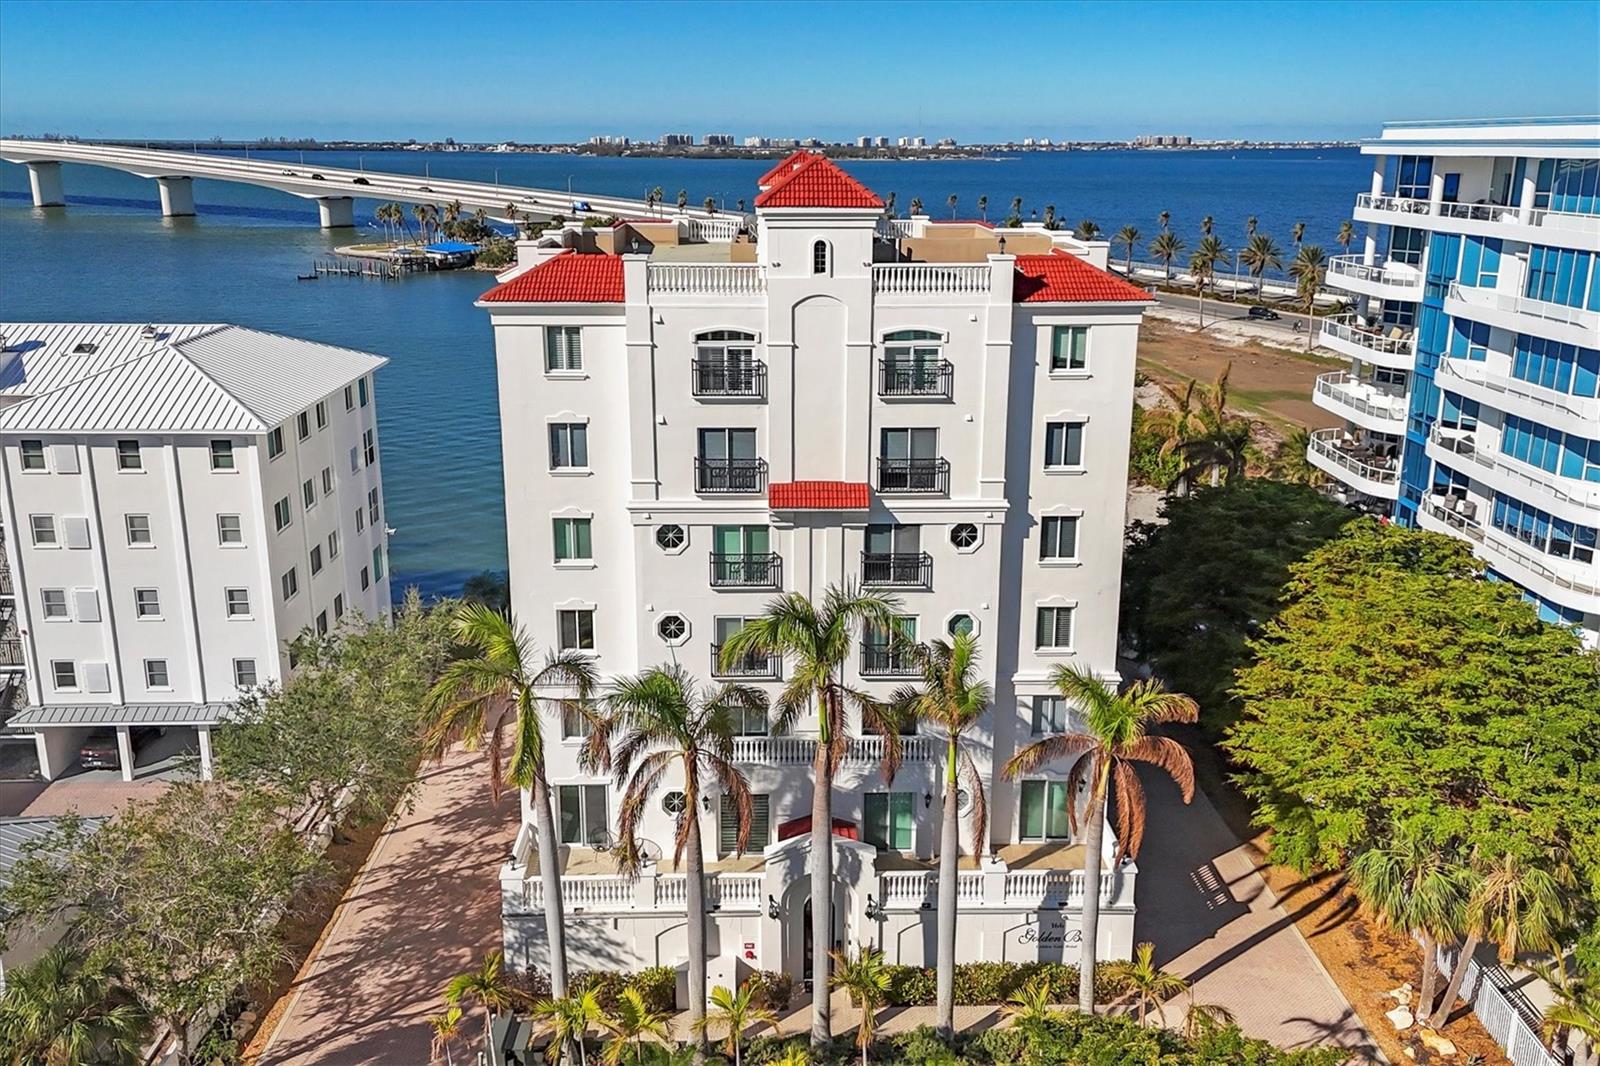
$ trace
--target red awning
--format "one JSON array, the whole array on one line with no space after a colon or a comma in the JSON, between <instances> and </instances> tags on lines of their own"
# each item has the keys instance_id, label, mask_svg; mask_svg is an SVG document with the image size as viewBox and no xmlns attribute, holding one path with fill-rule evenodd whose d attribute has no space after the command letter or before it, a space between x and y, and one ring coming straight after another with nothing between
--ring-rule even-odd
<instances>
[{"instance_id":1,"label":"red awning","mask_svg":"<svg viewBox=\"0 0 1600 1066\"><path fill-rule=\"evenodd\" d=\"M870 506L870 489L866 483L811 480L771 484L768 490L769 508L773 510L867 510Z\"/></svg>"},{"instance_id":2,"label":"red awning","mask_svg":"<svg viewBox=\"0 0 1600 1066\"><path fill-rule=\"evenodd\" d=\"M813 819L808 815L779 824L778 839L780 841L810 833ZM835 817L832 821L833 835L852 840L860 840L857 824L852 821Z\"/></svg>"}]
</instances>

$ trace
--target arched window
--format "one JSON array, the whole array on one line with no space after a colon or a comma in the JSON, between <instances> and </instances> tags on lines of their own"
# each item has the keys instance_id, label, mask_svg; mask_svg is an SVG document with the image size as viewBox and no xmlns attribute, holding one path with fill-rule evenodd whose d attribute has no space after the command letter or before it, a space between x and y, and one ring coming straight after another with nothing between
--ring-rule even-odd
<instances>
[{"instance_id":1,"label":"arched window","mask_svg":"<svg viewBox=\"0 0 1600 1066\"><path fill-rule=\"evenodd\" d=\"M826 241L819 239L813 243L813 275L827 275L829 271L829 248Z\"/></svg>"},{"instance_id":2,"label":"arched window","mask_svg":"<svg viewBox=\"0 0 1600 1066\"><path fill-rule=\"evenodd\" d=\"M880 395L905 397L949 395L949 366L942 358L943 334L925 329L906 329L886 333L883 337L883 360L881 366Z\"/></svg>"},{"instance_id":3,"label":"arched window","mask_svg":"<svg viewBox=\"0 0 1600 1066\"><path fill-rule=\"evenodd\" d=\"M759 397L763 395L764 375L754 356L755 335L747 332L723 329L698 333L695 338L695 356L693 364L693 391L695 396L740 396Z\"/></svg>"}]
</instances>

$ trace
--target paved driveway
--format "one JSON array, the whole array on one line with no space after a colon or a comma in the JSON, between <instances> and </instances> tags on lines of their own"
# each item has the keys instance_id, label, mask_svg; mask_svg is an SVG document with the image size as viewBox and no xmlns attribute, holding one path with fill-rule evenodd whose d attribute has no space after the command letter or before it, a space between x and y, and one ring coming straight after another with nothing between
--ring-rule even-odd
<instances>
[{"instance_id":1,"label":"paved driveway","mask_svg":"<svg viewBox=\"0 0 1600 1066\"><path fill-rule=\"evenodd\" d=\"M413 807L387 828L342 903L324 943L296 979L287 1009L259 1062L264 1066L361 1066L365 1064L423 1065L429 1061L430 1033L425 1018L441 1011L440 990L450 978L473 967L500 942L498 867L514 838L518 817L516 793L508 792L497 805L489 801L486 764L481 756L454 752L438 767L425 767ZM476 1035L478 1022L474 1017L467 1030Z\"/></svg>"},{"instance_id":2,"label":"paved driveway","mask_svg":"<svg viewBox=\"0 0 1600 1066\"><path fill-rule=\"evenodd\" d=\"M1149 801L1149 820L1139 862L1135 940L1155 943L1155 962L1191 981L1197 1002L1221 1005L1233 1012L1245 1033L1291 1049L1335 1043L1378 1061L1376 1046L1351 1006L1327 974L1256 869L1253 855L1234 835L1198 787L1192 804L1185 808L1175 785L1161 773L1140 770ZM1168 1011L1168 1024L1181 1024L1183 999Z\"/></svg>"}]
</instances>

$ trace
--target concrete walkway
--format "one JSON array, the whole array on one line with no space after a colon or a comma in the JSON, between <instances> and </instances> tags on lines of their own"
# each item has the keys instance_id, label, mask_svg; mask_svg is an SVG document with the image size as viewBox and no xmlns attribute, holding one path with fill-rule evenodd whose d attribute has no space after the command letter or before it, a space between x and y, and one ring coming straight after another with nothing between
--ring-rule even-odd
<instances>
[{"instance_id":1,"label":"concrete walkway","mask_svg":"<svg viewBox=\"0 0 1600 1066\"><path fill-rule=\"evenodd\" d=\"M264 1066L361 1066L365 1064L426 1064L431 1058L427 1017L441 1011L440 991L449 978L475 967L500 941L498 868L514 837L518 818L516 792L508 792L497 805L489 800L487 764L481 755L454 752L439 766L425 766L411 810L402 811L382 836L342 902L325 941L296 978L289 1005L259 1062ZM466 1031L477 1033L475 1016Z\"/></svg>"},{"instance_id":2,"label":"concrete walkway","mask_svg":"<svg viewBox=\"0 0 1600 1066\"><path fill-rule=\"evenodd\" d=\"M1191 981L1196 1003L1221 1005L1231 1011L1245 1033L1288 1049L1336 1044L1351 1049L1368 1061L1383 1061L1374 1041L1258 872L1253 854L1231 831L1200 788L1189 807L1183 806L1177 788L1165 775L1140 768L1149 803L1149 818L1139 862L1135 940L1153 942L1157 964ZM1186 998L1181 997L1167 1012L1169 1025L1181 1025Z\"/></svg>"}]
</instances>

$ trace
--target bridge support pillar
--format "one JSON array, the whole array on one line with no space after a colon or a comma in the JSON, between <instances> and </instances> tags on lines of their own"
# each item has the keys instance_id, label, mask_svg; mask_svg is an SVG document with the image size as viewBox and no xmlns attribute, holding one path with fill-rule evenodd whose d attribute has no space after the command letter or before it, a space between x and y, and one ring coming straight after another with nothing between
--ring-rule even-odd
<instances>
[{"instance_id":1,"label":"bridge support pillar","mask_svg":"<svg viewBox=\"0 0 1600 1066\"><path fill-rule=\"evenodd\" d=\"M324 229L354 227L353 199L349 197L318 198L320 226Z\"/></svg>"},{"instance_id":2,"label":"bridge support pillar","mask_svg":"<svg viewBox=\"0 0 1600 1066\"><path fill-rule=\"evenodd\" d=\"M38 207L65 206L60 162L27 162L33 206Z\"/></svg>"},{"instance_id":3,"label":"bridge support pillar","mask_svg":"<svg viewBox=\"0 0 1600 1066\"><path fill-rule=\"evenodd\" d=\"M196 215L193 191L193 179L188 177L166 177L157 179L162 213L166 217L186 217Z\"/></svg>"}]
</instances>

